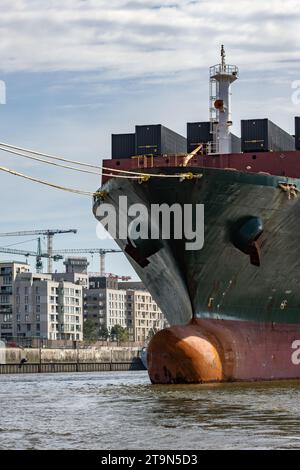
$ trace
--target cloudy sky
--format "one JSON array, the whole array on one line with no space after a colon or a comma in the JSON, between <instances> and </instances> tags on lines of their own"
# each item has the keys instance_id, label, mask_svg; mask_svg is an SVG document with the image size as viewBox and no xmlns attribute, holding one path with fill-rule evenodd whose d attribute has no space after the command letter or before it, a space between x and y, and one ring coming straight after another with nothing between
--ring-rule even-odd
<instances>
[{"instance_id":1,"label":"cloudy sky","mask_svg":"<svg viewBox=\"0 0 300 470\"><path fill-rule=\"evenodd\" d=\"M7 105L0 105L0 141L61 155L68 158L97 163L110 156L110 133L132 132L135 124L161 123L185 135L186 121L208 120L208 67L218 62L220 44L225 43L228 62L240 66L240 80L234 85L233 94L234 131L239 135L239 120L245 118L268 117L292 133L294 115L300 115L300 105L292 101L292 83L300 79L300 0L208 0L109 0L0 0L0 79L6 83ZM55 248L93 247L97 246L116 247L112 241L99 241L96 237L96 224L91 211L91 200L87 197L69 195L0 173L1 201L1 231L27 230L45 228L78 228L78 235L56 236ZM0 164L54 182L93 191L100 185L98 179L63 170L57 171L0 152ZM133 272L123 255L110 255L107 259L107 271L125 274ZM23 241L23 239L1 238L1 246ZM91 269L96 270L99 262L96 256L91 262ZM34 248L36 242L30 242L22 247Z\"/></svg>"}]
</instances>

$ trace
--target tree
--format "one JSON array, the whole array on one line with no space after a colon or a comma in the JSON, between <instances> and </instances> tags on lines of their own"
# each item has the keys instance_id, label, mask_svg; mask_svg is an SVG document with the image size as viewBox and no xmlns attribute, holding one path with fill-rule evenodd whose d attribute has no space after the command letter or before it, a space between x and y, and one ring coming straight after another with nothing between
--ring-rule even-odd
<instances>
[{"instance_id":1,"label":"tree","mask_svg":"<svg viewBox=\"0 0 300 470\"><path fill-rule=\"evenodd\" d=\"M83 324L83 339L89 341L96 341L98 338L98 333L97 328L95 324L92 319L87 319Z\"/></svg>"},{"instance_id":2,"label":"tree","mask_svg":"<svg viewBox=\"0 0 300 470\"><path fill-rule=\"evenodd\" d=\"M111 329L111 338L114 339L114 337L117 341L121 342L125 342L128 341L129 335L127 329L122 327L121 325L117 324L118 325L114 325Z\"/></svg>"},{"instance_id":3,"label":"tree","mask_svg":"<svg viewBox=\"0 0 300 470\"><path fill-rule=\"evenodd\" d=\"M99 329L99 338L104 339L102 340L107 340L109 336L109 332L107 328L105 326L101 326Z\"/></svg>"}]
</instances>

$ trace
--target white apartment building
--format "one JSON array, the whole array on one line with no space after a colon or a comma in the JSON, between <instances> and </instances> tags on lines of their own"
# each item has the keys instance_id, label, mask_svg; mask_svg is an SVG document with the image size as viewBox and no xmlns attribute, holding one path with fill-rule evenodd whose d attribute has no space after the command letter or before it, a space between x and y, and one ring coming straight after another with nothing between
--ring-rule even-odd
<instances>
[{"instance_id":1,"label":"white apartment building","mask_svg":"<svg viewBox=\"0 0 300 470\"><path fill-rule=\"evenodd\" d=\"M83 289L87 289L89 285L89 282L88 275L83 273L69 272L67 273L53 273L52 275L52 279L58 282L61 282L66 281L74 284L81 285Z\"/></svg>"},{"instance_id":2,"label":"white apartment building","mask_svg":"<svg viewBox=\"0 0 300 470\"><path fill-rule=\"evenodd\" d=\"M81 341L83 338L83 296L82 285L63 280L63 275L23 273L16 276L14 287L14 298L13 333L14 337L37 338L56 340L74 340ZM55 277L60 278L56 281Z\"/></svg>"},{"instance_id":3,"label":"white apartment building","mask_svg":"<svg viewBox=\"0 0 300 470\"><path fill-rule=\"evenodd\" d=\"M89 289L84 291L84 318L92 320L98 328L105 327L110 331L113 326L118 325L128 329L130 341L145 341L151 335L157 331L167 326L166 320L149 292L143 286L141 282L119 282L115 278L96 277L90 277L89 282Z\"/></svg>"},{"instance_id":4,"label":"white apartment building","mask_svg":"<svg viewBox=\"0 0 300 470\"><path fill-rule=\"evenodd\" d=\"M110 331L113 326L118 325L122 326L123 328L127 328L126 307L126 291L124 290L106 289L106 323L107 327Z\"/></svg>"},{"instance_id":5,"label":"white apartment building","mask_svg":"<svg viewBox=\"0 0 300 470\"><path fill-rule=\"evenodd\" d=\"M30 268L27 263L15 262L0 262L0 339L8 340L12 338L13 334L13 324L14 302L14 282L17 275L21 273L28 272Z\"/></svg>"},{"instance_id":6,"label":"white apartment building","mask_svg":"<svg viewBox=\"0 0 300 470\"><path fill-rule=\"evenodd\" d=\"M113 326L120 325L125 328L127 327L126 314L126 290L118 290L118 282L115 278L97 277L90 277L89 282L89 289L84 291L84 318L92 320L98 328L103 327L107 328L110 331Z\"/></svg>"},{"instance_id":7,"label":"white apartment building","mask_svg":"<svg viewBox=\"0 0 300 470\"><path fill-rule=\"evenodd\" d=\"M131 289L126 292L127 306L127 319L130 337L131 340L140 342L141 341L146 341L147 339L158 331L166 327L167 323L164 316L149 292L146 290L135 290Z\"/></svg>"}]
</instances>

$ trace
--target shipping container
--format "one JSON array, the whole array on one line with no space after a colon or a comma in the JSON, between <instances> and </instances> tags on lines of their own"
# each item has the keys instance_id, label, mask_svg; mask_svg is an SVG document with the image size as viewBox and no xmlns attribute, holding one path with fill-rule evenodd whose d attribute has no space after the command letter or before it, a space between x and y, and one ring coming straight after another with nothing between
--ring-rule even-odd
<instances>
[{"instance_id":1,"label":"shipping container","mask_svg":"<svg viewBox=\"0 0 300 470\"><path fill-rule=\"evenodd\" d=\"M135 133L130 133L126 134L112 134L112 159L118 159L129 158L136 154L135 147Z\"/></svg>"},{"instance_id":2,"label":"shipping container","mask_svg":"<svg viewBox=\"0 0 300 470\"><path fill-rule=\"evenodd\" d=\"M251 152L284 151L294 150L295 146L295 138L289 134L278 126L268 119L254 119L250 120L241 120L241 138L242 152Z\"/></svg>"},{"instance_id":3,"label":"shipping container","mask_svg":"<svg viewBox=\"0 0 300 470\"><path fill-rule=\"evenodd\" d=\"M155 125L148 125L136 126L136 155L153 155L176 154L186 153L186 138L160 124Z\"/></svg>"},{"instance_id":4,"label":"shipping container","mask_svg":"<svg viewBox=\"0 0 300 470\"><path fill-rule=\"evenodd\" d=\"M300 150L300 117L295 117L295 146L296 150Z\"/></svg>"},{"instance_id":5,"label":"shipping container","mask_svg":"<svg viewBox=\"0 0 300 470\"><path fill-rule=\"evenodd\" d=\"M240 153L241 151L241 139L235 135L231 133L230 135L231 137L231 152L234 153Z\"/></svg>"},{"instance_id":6,"label":"shipping container","mask_svg":"<svg viewBox=\"0 0 300 470\"><path fill-rule=\"evenodd\" d=\"M207 144L208 142L212 142L213 138L211 131L211 122L194 122L192 123L187 123L187 153L190 153L202 144Z\"/></svg>"}]
</instances>

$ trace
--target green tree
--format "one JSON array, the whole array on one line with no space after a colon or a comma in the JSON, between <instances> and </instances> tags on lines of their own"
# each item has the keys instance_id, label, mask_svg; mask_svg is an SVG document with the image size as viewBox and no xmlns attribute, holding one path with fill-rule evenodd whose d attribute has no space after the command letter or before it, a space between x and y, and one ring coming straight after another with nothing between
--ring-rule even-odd
<instances>
[{"instance_id":1,"label":"green tree","mask_svg":"<svg viewBox=\"0 0 300 470\"><path fill-rule=\"evenodd\" d=\"M114 325L111 329L111 339L113 340L115 339L120 342L124 342L128 341L129 335L127 329L122 327L121 325L117 324L118 325Z\"/></svg>"},{"instance_id":2,"label":"green tree","mask_svg":"<svg viewBox=\"0 0 300 470\"><path fill-rule=\"evenodd\" d=\"M109 336L109 332L107 328L105 326L101 326L99 329L98 335L99 333L99 338L104 339L102 340L107 340Z\"/></svg>"},{"instance_id":3,"label":"green tree","mask_svg":"<svg viewBox=\"0 0 300 470\"><path fill-rule=\"evenodd\" d=\"M83 339L87 341L96 341L98 338L98 332L97 328L95 324L92 319L87 319L83 324Z\"/></svg>"}]
</instances>

